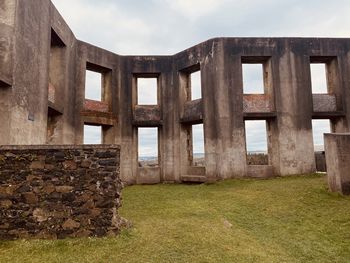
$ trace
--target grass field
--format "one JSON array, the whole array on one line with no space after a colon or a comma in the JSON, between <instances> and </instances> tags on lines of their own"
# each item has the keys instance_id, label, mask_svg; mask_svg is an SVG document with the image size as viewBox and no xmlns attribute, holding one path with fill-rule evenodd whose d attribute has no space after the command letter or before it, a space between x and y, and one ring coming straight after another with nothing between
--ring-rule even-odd
<instances>
[{"instance_id":1,"label":"grass field","mask_svg":"<svg viewBox=\"0 0 350 263\"><path fill-rule=\"evenodd\" d=\"M350 198L328 192L324 177L317 175L299 177L281 178L266 180L231 180L210 185L164 185L127 187L123 192L123 207L120 214L133 222L134 228L125 231L117 238L64 240L54 241L28 241L0 242L0 262L151 262L271 262L350 262Z\"/></svg>"}]
</instances>

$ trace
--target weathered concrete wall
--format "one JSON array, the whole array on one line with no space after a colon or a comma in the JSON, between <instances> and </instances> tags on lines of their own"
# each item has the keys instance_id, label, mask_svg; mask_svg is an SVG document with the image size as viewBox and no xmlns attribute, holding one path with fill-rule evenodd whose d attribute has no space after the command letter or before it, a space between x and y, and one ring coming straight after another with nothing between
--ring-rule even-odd
<instances>
[{"instance_id":1,"label":"weathered concrete wall","mask_svg":"<svg viewBox=\"0 0 350 263\"><path fill-rule=\"evenodd\" d=\"M326 172L327 170L326 163L325 152L315 152L316 169L317 172Z\"/></svg>"},{"instance_id":2,"label":"weathered concrete wall","mask_svg":"<svg viewBox=\"0 0 350 263\"><path fill-rule=\"evenodd\" d=\"M122 222L117 211L121 204L121 195L122 185L119 172L120 161L119 163L120 147L112 145L103 146L26 146L0 147L0 239L11 239L32 237L37 238L57 238L91 236L101 236L118 233Z\"/></svg>"},{"instance_id":3,"label":"weathered concrete wall","mask_svg":"<svg viewBox=\"0 0 350 263\"><path fill-rule=\"evenodd\" d=\"M0 135L0 144L47 144L48 100L48 92L49 82L53 82L56 87L56 103L60 109L64 107L64 113L58 130L59 134L49 143L74 143L74 103L75 91L73 87L75 83L74 77L75 65L75 39L69 28L49 0L29 1L5 0L0 3L0 30L1 34L0 63L0 74L7 84L6 88L0 87L1 122ZM59 57L51 56L52 60L57 59L54 64L50 59L51 48L51 41L52 31L56 31L66 47ZM63 69L55 72L55 67ZM50 68L54 71L53 74L49 74Z\"/></svg>"},{"instance_id":4,"label":"weathered concrete wall","mask_svg":"<svg viewBox=\"0 0 350 263\"><path fill-rule=\"evenodd\" d=\"M214 38L171 56L121 56L77 40L49 0L29 1L5 0L0 6L1 17L0 24L1 40L0 51L0 81L8 83L0 85L0 122L0 144L83 144L83 124L101 125L103 132L102 142L121 145L121 178L129 184L147 181L147 176L152 182L180 182L182 177L194 175L191 136L191 125L204 123L205 165L196 176L202 176L201 180L213 181L228 178L249 176L253 174L247 162L244 120L266 120L268 136L268 167L261 167L261 173L282 176L315 172L316 168L312 137L312 119L326 118L331 120L333 132L348 132L350 120L350 39L308 38ZM139 127L159 127L159 167L147 170L138 166L137 131ZM255 95L243 94L242 63L259 63L263 65L264 75L264 94ZM152 77L158 80L158 105L143 106L137 104L137 77ZM311 94L310 63L326 63L328 78L328 94ZM87 69L101 73L103 77L102 102L95 102L85 99L85 78ZM202 98L196 101L191 101L189 74L200 70Z\"/></svg>"},{"instance_id":5,"label":"weathered concrete wall","mask_svg":"<svg viewBox=\"0 0 350 263\"><path fill-rule=\"evenodd\" d=\"M325 149L327 168L327 172L328 184L331 191L341 193L345 195L350 195L350 137L350 133L345 134L324 134L325 145Z\"/></svg>"}]
</instances>

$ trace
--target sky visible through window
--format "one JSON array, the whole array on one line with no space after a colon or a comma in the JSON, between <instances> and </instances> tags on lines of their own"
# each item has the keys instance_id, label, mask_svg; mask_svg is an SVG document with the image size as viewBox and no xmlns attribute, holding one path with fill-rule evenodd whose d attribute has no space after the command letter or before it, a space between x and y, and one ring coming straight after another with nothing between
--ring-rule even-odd
<instances>
[{"instance_id":1,"label":"sky visible through window","mask_svg":"<svg viewBox=\"0 0 350 263\"><path fill-rule=\"evenodd\" d=\"M101 126L96 126L84 125L84 144L101 144L102 142L102 130Z\"/></svg>"},{"instance_id":2,"label":"sky visible through window","mask_svg":"<svg viewBox=\"0 0 350 263\"><path fill-rule=\"evenodd\" d=\"M88 99L94 100L101 101L102 91L102 77L101 73L94 72L92 71L86 70L85 90L85 98Z\"/></svg>"},{"instance_id":3,"label":"sky visible through window","mask_svg":"<svg viewBox=\"0 0 350 263\"><path fill-rule=\"evenodd\" d=\"M158 128L139 128L138 131L138 149L139 159L141 159L147 157L158 157Z\"/></svg>"},{"instance_id":4,"label":"sky visible through window","mask_svg":"<svg viewBox=\"0 0 350 263\"><path fill-rule=\"evenodd\" d=\"M321 119L319 120L312 120L313 134L314 145L317 146L323 146L324 144L324 139L323 137L324 133L330 133L331 131L330 124L330 120L327 120Z\"/></svg>"},{"instance_id":5,"label":"sky visible through window","mask_svg":"<svg viewBox=\"0 0 350 263\"><path fill-rule=\"evenodd\" d=\"M201 83L201 73L202 72L198 71L191 74L190 73L191 83L191 99L193 100L200 99L202 98Z\"/></svg>"},{"instance_id":6,"label":"sky visible through window","mask_svg":"<svg viewBox=\"0 0 350 263\"><path fill-rule=\"evenodd\" d=\"M264 94L264 86L263 69L263 65L261 64L242 64L243 80L243 90L244 94Z\"/></svg>"},{"instance_id":7,"label":"sky visible through window","mask_svg":"<svg viewBox=\"0 0 350 263\"><path fill-rule=\"evenodd\" d=\"M199 124L197 125L193 125L192 127L192 131L193 149L193 154L196 155L200 155L204 154L205 150L204 149L204 129L203 124Z\"/></svg>"},{"instance_id":8,"label":"sky visible through window","mask_svg":"<svg viewBox=\"0 0 350 263\"><path fill-rule=\"evenodd\" d=\"M259 121L245 121L246 141L247 152L256 152L267 153L268 146L267 145L267 136L266 125L266 121L262 120L257 120Z\"/></svg>"},{"instance_id":9,"label":"sky visible through window","mask_svg":"<svg viewBox=\"0 0 350 263\"><path fill-rule=\"evenodd\" d=\"M310 64L311 77L312 89L312 93L317 94L323 94L328 93L327 84L326 69L326 65L324 64L319 63L315 64Z\"/></svg>"},{"instance_id":10,"label":"sky visible through window","mask_svg":"<svg viewBox=\"0 0 350 263\"><path fill-rule=\"evenodd\" d=\"M261 121L249 121L248 127L250 132L247 136L247 150L250 151L265 152L267 148L266 137L266 130L265 125L263 125ZM149 155L153 157L158 155L158 148L152 146L156 140L155 137L154 132L145 130L140 132L145 135L144 140L140 141L140 148L142 153L142 157ZM329 120L313 120L313 129L314 145L323 145L323 133L330 132ZM193 152L198 154L199 153L204 154L204 144L203 125L195 125L193 128ZM94 126L87 126L84 130L84 143L89 144L99 144L101 141L101 128ZM143 100L139 103L149 104L153 104L155 100L154 93L147 91L147 87L153 88L157 79L141 79L146 81L142 85L142 94ZM261 82L261 78L257 77L257 71L262 70L261 65L252 70L253 74L249 78L250 74L246 74L245 84L248 87L260 87L256 84ZM317 69L313 71L313 77L318 78L324 81L324 65L315 68ZM90 74L86 77L92 79L87 83L99 83L98 78L100 74ZM97 88L96 91L90 96L88 98L97 100L101 98ZM324 86L318 85L322 89L317 89L317 93L324 90ZM322 81L318 81L317 83L322 83Z\"/></svg>"},{"instance_id":11,"label":"sky visible through window","mask_svg":"<svg viewBox=\"0 0 350 263\"><path fill-rule=\"evenodd\" d=\"M67 22L78 39L122 55L172 55L213 37L254 37L258 36L275 37L343 37L347 35L350 19L347 1L331 1L301 0L282 2L277 0L267 1L248 0L243 2L218 0L188 1L169 0L159 1L117 1L105 0L101 1L83 0L52 0L54 4ZM324 93L326 89L325 72L324 65L313 64L311 69L313 81L313 93ZM101 78L87 72L88 87L87 98L101 100L100 84ZM262 69L258 71L246 74L244 81L249 93L256 88L261 89ZM264 149L264 129L260 129L257 124L255 133L257 138L252 150L259 150ZM93 141L99 136L98 132L87 129L85 133L87 141ZM330 126L323 122L319 128L314 128L314 133ZM321 139L315 139L315 144L323 144ZM155 101L150 96L149 101ZM310 21L317 21L317 23L310 23ZM234 9L235 15L231 16ZM314 70L314 66L319 68Z\"/></svg>"},{"instance_id":12,"label":"sky visible through window","mask_svg":"<svg viewBox=\"0 0 350 263\"><path fill-rule=\"evenodd\" d=\"M138 78L137 81L138 102L137 104L140 105L156 105L157 103L157 78Z\"/></svg>"}]
</instances>

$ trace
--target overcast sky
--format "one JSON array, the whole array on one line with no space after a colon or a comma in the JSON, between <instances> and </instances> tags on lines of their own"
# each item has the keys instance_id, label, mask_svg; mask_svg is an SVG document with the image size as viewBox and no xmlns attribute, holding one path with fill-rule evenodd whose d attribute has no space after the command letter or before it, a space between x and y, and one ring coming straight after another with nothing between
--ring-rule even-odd
<instances>
[{"instance_id":1,"label":"overcast sky","mask_svg":"<svg viewBox=\"0 0 350 263\"><path fill-rule=\"evenodd\" d=\"M213 37L241 37L245 36L260 37L301 37L348 37L350 25L350 0L263 0L148 0L52 0L73 31L77 38L122 55L163 55L176 53ZM248 139L251 143L250 150L264 150L266 144L262 138L266 137L262 123L256 123L249 128L256 128ZM324 123L315 124L315 144L322 144L322 132L329 130L329 125ZM88 131L86 136L89 142L96 141L96 131ZM251 71L247 81L251 83L257 83L257 74ZM318 82L322 82L322 69L317 69L318 73ZM152 149L146 141L142 147ZM96 81L91 76L91 82Z\"/></svg>"}]
</instances>

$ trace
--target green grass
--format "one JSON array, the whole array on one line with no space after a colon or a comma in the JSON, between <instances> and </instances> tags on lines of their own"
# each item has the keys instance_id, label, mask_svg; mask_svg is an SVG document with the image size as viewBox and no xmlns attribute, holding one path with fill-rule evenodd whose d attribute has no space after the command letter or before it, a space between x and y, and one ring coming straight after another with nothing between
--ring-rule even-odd
<instances>
[{"instance_id":1,"label":"green grass","mask_svg":"<svg viewBox=\"0 0 350 263\"><path fill-rule=\"evenodd\" d=\"M123 207L120 213L134 223L133 229L124 230L118 238L64 240L54 241L30 241L0 242L0 262L138 262L251 262L333 262L350 262L350 198L328 192L324 177L316 175L298 177L280 178L269 180L231 180L210 185L164 185L127 187L123 192Z\"/></svg>"}]
</instances>

